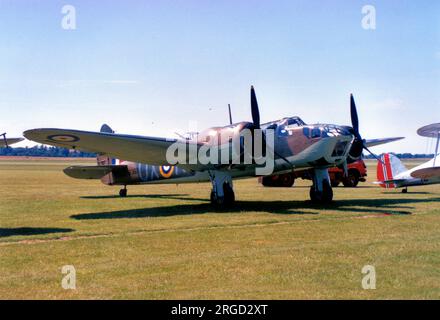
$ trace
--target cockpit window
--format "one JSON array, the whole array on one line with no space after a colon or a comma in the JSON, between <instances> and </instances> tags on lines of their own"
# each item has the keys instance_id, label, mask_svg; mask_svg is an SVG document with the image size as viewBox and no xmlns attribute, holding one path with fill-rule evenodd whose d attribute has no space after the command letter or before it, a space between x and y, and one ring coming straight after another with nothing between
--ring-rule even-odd
<instances>
[{"instance_id":1,"label":"cockpit window","mask_svg":"<svg viewBox=\"0 0 440 320\"><path fill-rule=\"evenodd\" d=\"M316 127L312 129L311 134L311 138L317 138L321 136L321 130L318 128Z\"/></svg>"},{"instance_id":2,"label":"cockpit window","mask_svg":"<svg viewBox=\"0 0 440 320\"><path fill-rule=\"evenodd\" d=\"M304 127L303 130L304 137L305 135L308 139L310 136L310 129L309 127Z\"/></svg>"}]
</instances>

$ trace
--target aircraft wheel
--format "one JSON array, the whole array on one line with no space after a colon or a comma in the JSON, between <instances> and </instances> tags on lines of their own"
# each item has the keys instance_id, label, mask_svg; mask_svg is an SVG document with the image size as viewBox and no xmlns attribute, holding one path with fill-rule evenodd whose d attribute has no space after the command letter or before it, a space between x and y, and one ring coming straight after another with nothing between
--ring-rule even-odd
<instances>
[{"instance_id":1,"label":"aircraft wheel","mask_svg":"<svg viewBox=\"0 0 440 320\"><path fill-rule=\"evenodd\" d=\"M119 192L120 197L126 197L127 195L127 189L123 188L125 189L121 189Z\"/></svg>"},{"instance_id":2,"label":"aircraft wheel","mask_svg":"<svg viewBox=\"0 0 440 320\"><path fill-rule=\"evenodd\" d=\"M315 189L315 185L310 188L310 198L313 203L320 204L326 204L330 203L333 199L333 193L332 188L330 184L327 180L323 180L323 191L319 191Z\"/></svg>"},{"instance_id":3,"label":"aircraft wheel","mask_svg":"<svg viewBox=\"0 0 440 320\"><path fill-rule=\"evenodd\" d=\"M225 202L225 198L223 197L219 197L216 195L214 191L211 191L210 197L210 201L213 206L221 206Z\"/></svg>"},{"instance_id":4,"label":"aircraft wheel","mask_svg":"<svg viewBox=\"0 0 440 320\"><path fill-rule=\"evenodd\" d=\"M323 197L324 203L328 203L332 202L333 198L333 191L330 183L326 180L324 180L323 183Z\"/></svg>"},{"instance_id":5,"label":"aircraft wheel","mask_svg":"<svg viewBox=\"0 0 440 320\"><path fill-rule=\"evenodd\" d=\"M319 203L321 198L321 192L317 191L316 191L314 186L311 186L310 189L310 193L309 191L310 198L313 203Z\"/></svg>"},{"instance_id":6,"label":"aircraft wheel","mask_svg":"<svg viewBox=\"0 0 440 320\"><path fill-rule=\"evenodd\" d=\"M210 198L211 204L215 206L227 206L232 205L235 201L235 194L233 190L227 182L223 186L223 190L224 196L222 197L218 197L213 190L212 192L211 190Z\"/></svg>"},{"instance_id":7,"label":"aircraft wheel","mask_svg":"<svg viewBox=\"0 0 440 320\"><path fill-rule=\"evenodd\" d=\"M232 205L235 201L235 194L232 188L228 183L224 183L223 188L225 204L230 205Z\"/></svg>"},{"instance_id":8,"label":"aircraft wheel","mask_svg":"<svg viewBox=\"0 0 440 320\"><path fill-rule=\"evenodd\" d=\"M408 191L407 187L406 189L405 187L403 190L402 188L402 193L407 193Z\"/></svg>"}]
</instances>

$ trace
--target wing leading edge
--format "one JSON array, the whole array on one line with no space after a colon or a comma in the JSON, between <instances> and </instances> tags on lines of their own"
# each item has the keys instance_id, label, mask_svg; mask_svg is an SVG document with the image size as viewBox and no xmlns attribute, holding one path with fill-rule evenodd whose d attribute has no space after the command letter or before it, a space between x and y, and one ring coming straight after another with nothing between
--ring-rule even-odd
<instances>
[{"instance_id":1,"label":"wing leading edge","mask_svg":"<svg viewBox=\"0 0 440 320\"><path fill-rule=\"evenodd\" d=\"M367 139L365 140L365 144L368 148L371 147L379 145L396 141L403 139L405 138L403 137L392 137L388 138L371 139Z\"/></svg>"}]
</instances>

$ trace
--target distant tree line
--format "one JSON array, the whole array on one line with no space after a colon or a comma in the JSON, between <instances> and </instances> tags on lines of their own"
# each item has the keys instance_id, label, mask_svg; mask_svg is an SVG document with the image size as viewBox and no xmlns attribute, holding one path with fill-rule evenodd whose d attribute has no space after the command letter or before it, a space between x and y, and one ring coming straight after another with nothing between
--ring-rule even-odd
<instances>
[{"instance_id":1,"label":"distant tree line","mask_svg":"<svg viewBox=\"0 0 440 320\"><path fill-rule=\"evenodd\" d=\"M4 147L0 148L0 156L21 156L44 157L96 157L96 153L82 152L84 151L71 150L64 148L48 146L40 145L42 146L26 147L15 147L17 148L7 147L9 148Z\"/></svg>"},{"instance_id":2,"label":"distant tree line","mask_svg":"<svg viewBox=\"0 0 440 320\"><path fill-rule=\"evenodd\" d=\"M15 148L11 147L6 148L4 147L0 148L0 156L24 156L47 157L96 157L96 154L87 152L66 149L64 148L48 146L40 145L41 146L30 147L19 147ZM434 154L423 154L401 153L396 153L397 157L402 159L425 158L433 158ZM368 154L363 156L364 159L375 159L372 155Z\"/></svg>"}]
</instances>

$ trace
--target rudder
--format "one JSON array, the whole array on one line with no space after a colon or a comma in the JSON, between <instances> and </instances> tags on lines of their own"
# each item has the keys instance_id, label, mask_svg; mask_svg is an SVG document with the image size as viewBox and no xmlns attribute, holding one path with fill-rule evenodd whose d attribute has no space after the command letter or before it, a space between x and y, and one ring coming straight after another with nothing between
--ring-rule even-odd
<instances>
[{"instance_id":1,"label":"rudder","mask_svg":"<svg viewBox=\"0 0 440 320\"><path fill-rule=\"evenodd\" d=\"M381 161L378 161L377 166L377 179L379 182L383 182L395 179L397 175L407 170L403 164L398 157L393 154L389 153L384 153L380 158ZM391 182L389 183L380 183L380 186L386 188L394 188L397 186Z\"/></svg>"}]
</instances>

